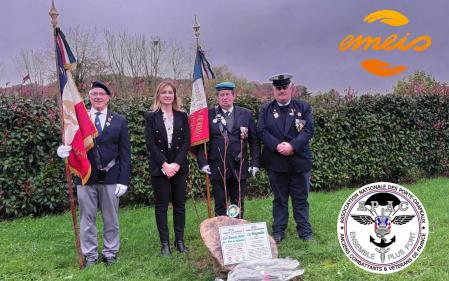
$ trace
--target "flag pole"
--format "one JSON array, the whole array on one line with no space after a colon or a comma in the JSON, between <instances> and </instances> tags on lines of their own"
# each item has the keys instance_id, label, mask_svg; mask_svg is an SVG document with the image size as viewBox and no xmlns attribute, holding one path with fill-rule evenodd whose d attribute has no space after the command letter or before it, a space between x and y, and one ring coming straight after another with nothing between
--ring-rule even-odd
<instances>
[{"instance_id":1,"label":"flag pole","mask_svg":"<svg viewBox=\"0 0 449 281\"><path fill-rule=\"evenodd\" d=\"M83 256L81 250L77 219L76 208L73 191L72 176L69 167L68 161L65 159L65 173L70 204L71 214L73 223L75 238L76 248L79 261L79 266L81 270L84 266ZM59 73L58 60L56 44L56 36L57 18L59 14L54 5L54 0L52 0L52 5L49 14L51 18L51 22L53 31L53 38L55 50L56 73L57 79L57 87L60 88ZM64 116L62 102L62 93L60 93L58 100L59 100L60 118L61 138L63 143L65 144L64 127Z\"/></svg>"},{"instance_id":2,"label":"flag pole","mask_svg":"<svg viewBox=\"0 0 449 281\"><path fill-rule=\"evenodd\" d=\"M212 218L211 203L210 182L209 174L205 174L206 180L206 186L207 202L208 218ZM197 19L197 18L196 14L194 18L195 19L194 26L193 25L194 34L196 38L196 52L198 52L199 47L200 49L199 42L199 38L200 34L199 29L200 31L200 26ZM207 160L208 157L206 143L203 143L205 159Z\"/></svg>"}]
</instances>

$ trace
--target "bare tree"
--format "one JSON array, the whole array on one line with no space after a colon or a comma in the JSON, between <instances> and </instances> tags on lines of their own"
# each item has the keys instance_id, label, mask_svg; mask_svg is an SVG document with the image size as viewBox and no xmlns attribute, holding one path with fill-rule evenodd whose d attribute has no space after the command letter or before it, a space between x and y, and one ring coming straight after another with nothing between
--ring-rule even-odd
<instances>
[{"instance_id":1,"label":"bare tree","mask_svg":"<svg viewBox=\"0 0 449 281\"><path fill-rule=\"evenodd\" d=\"M3 72L4 69L3 62L0 61L0 82L2 80Z\"/></svg>"},{"instance_id":2,"label":"bare tree","mask_svg":"<svg viewBox=\"0 0 449 281\"><path fill-rule=\"evenodd\" d=\"M156 83L157 77L160 73L161 65L161 57L163 53L165 46L165 42L158 37L154 36L149 39L144 36L140 51L139 52L141 53L143 73L146 82L150 87Z\"/></svg>"},{"instance_id":3,"label":"bare tree","mask_svg":"<svg viewBox=\"0 0 449 281\"><path fill-rule=\"evenodd\" d=\"M115 76L121 90L125 89L124 88L124 79L126 68L126 49L125 44L127 36L126 32L115 34L107 29L104 29L104 37L106 44L106 49L109 69Z\"/></svg>"},{"instance_id":4,"label":"bare tree","mask_svg":"<svg viewBox=\"0 0 449 281\"><path fill-rule=\"evenodd\" d=\"M145 36L137 34L133 36L127 36L125 42L126 58L127 66L130 76L136 79L143 76L144 70L144 63L143 61L145 56L144 52L146 43Z\"/></svg>"},{"instance_id":5,"label":"bare tree","mask_svg":"<svg viewBox=\"0 0 449 281\"><path fill-rule=\"evenodd\" d=\"M14 59L16 65L21 76L22 77L29 75L31 82L42 86L51 75L50 72L51 72L50 61L48 58L48 54L46 51L30 49L23 49Z\"/></svg>"},{"instance_id":6,"label":"bare tree","mask_svg":"<svg viewBox=\"0 0 449 281\"><path fill-rule=\"evenodd\" d=\"M188 55L185 49L182 45L175 41L170 41L168 45L166 55L167 53L167 64L173 77L173 79L177 80L186 77L189 73L187 69L188 65Z\"/></svg>"},{"instance_id":7,"label":"bare tree","mask_svg":"<svg viewBox=\"0 0 449 281\"><path fill-rule=\"evenodd\" d=\"M89 30L83 29L79 26L75 26L70 28L67 35L67 39L74 55L77 61L76 67L73 71L73 76L76 84L79 86L86 82L86 79L95 76L101 75L105 73L107 65L102 55L100 45L98 42L98 36L97 29Z\"/></svg>"},{"instance_id":8,"label":"bare tree","mask_svg":"<svg viewBox=\"0 0 449 281\"><path fill-rule=\"evenodd\" d=\"M161 66L161 57L163 53L165 46L165 42L158 37L153 37L152 36L150 45L151 55L150 59L151 63L151 75L157 79Z\"/></svg>"}]
</instances>

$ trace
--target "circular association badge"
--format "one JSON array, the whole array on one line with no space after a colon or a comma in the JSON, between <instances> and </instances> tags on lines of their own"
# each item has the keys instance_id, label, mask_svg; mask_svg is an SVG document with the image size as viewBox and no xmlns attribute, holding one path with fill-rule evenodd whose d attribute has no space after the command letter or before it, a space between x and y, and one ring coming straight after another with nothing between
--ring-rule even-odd
<instances>
[{"instance_id":1,"label":"circular association badge","mask_svg":"<svg viewBox=\"0 0 449 281\"><path fill-rule=\"evenodd\" d=\"M406 268L416 260L424 249L428 238L428 219L424 207L418 198L406 188L396 184L385 182L379 182L366 185L351 194L343 205L339 214L337 229L339 243L347 257L355 264L366 271L384 274L396 272Z\"/></svg>"}]
</instances>

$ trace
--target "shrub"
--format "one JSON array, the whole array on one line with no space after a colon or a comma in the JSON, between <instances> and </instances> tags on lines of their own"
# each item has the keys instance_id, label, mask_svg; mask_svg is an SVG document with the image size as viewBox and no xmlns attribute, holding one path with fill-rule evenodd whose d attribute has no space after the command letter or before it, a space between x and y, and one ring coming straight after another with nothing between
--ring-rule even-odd
<instances>
[{"instance_id":1,"label":"shrub","mask_svg":"<svg viewBox=\"0 0 449 281\"><path fill-rule=\"evenodd\" d=\"M412 95L340 96L336 92L308 98L313 107L315 123L315 135L311 144L314 157L312 189L316 191L337 189L344 186L359 185L375 181L412 181L423 176L447 175L449 166L449 111L449 96L438 94ZM0 166L2 170L0 177L0 219L60 212L68 208L63 162L56 155L55 151L60 142L60 131L57 102L53 99L43 98L34 100L16 95L2 95L0 99ZM132 177L129 191L120 202L124 204L151 204L153 199L144 134L144 113L150 106L152 97L132 96L127 98L123 97L112 100L110 109L126 116L128 120L132 147ZM190 175L188 181L188 195L201 198L205 197L205 179L196 166L196 161L189 157ZM248 180L247 196L266 196L271 194L266 174L263 170L260 175ZM261 102L252 96L244 95L237 98L236 103L251 109L257 117Z\"/></svg>"}]
</instances>

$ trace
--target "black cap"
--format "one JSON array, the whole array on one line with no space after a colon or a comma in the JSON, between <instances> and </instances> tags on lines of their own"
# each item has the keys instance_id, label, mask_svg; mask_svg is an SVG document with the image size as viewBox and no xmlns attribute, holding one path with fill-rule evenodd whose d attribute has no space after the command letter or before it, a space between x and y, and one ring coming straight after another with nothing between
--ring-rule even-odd
<instances>
[{"instance_id":1,"label":"black cap","mask_svg":"<svg viewBox=\"0 0 449 281\"><path fill-rule=\"evenodd\" d=\"M111 93L107 86L101 81L97 80L98 81L93 81L91 85L91 89L95 88L99 88L103 89L106 93L107 95L111 95Z\"/></svg>"},{"instance_id":2,"label":"black cap","mask_svg":"<svg viewBox=\"0 0 449 281\"><path fill-rule=\"evenodd\" d=\"M273 86L278 87L283 87L289 85L291 81L290 79L293 77L291 74L285 73L281 73L283 74L277 74L270 77L269 80L272 81Z\"/></svg>"}]
</instances>

